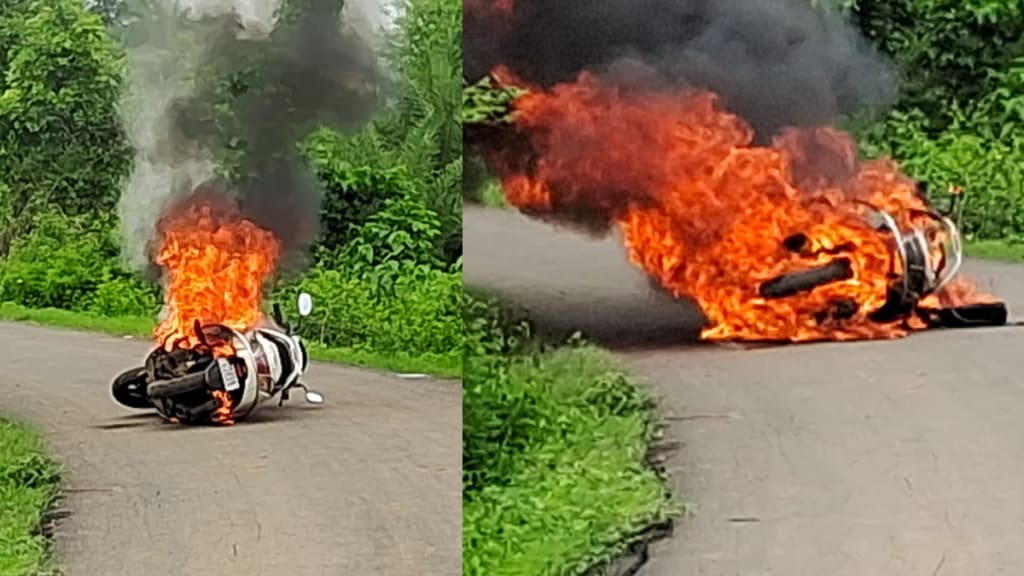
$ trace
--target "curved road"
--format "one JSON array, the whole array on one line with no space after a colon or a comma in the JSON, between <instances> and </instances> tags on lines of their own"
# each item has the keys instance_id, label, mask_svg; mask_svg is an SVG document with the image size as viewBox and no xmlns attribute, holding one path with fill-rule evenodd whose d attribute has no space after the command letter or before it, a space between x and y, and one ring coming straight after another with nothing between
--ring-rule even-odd
<instances>
[{"instance_id":1,"label":"curved road","mask_svg":"<svg viewBox=\"0 0 1024 576\"><path fill-rule=\"evenodd\" d=\"M250 419L230 428L188 428L161 424L151 416L140 417L112 402L108 382L120 371L140 361L149 348L141 341L23 325L0 324L0 412L37 424L46 432L53 451L65 466L66 500L60 505L72 514L56 526L57 549L68 576L221 576L456 575L461 573L461 395L459 383L440 380L401 380L397 376L314 363L306 380L328 398L322 407L306 407L300 396L280 410L267 405Z\"/></svg>"},{"instance_id":2,"label":"curved road","mask_svg":"<svg viewBox=\"0 0 1024 576\"><path fill-rule=\"evenodd\" d=\"M919 333L900 341L807 345L749 349L691 343L700 316L689 306L652 294L645 279L627 263L616 240L595 241L505 212L465 209L465 282L500 292L529 311L541 330L564 335L577 328L617 351L654 390L669 424L668 435L682 445L668 463L674 490L693 504L691 516L679 522L674 537L654 545L651 560L640 572L646 576L708 575L713 576L939 576L1024 574L1024 379L1024 329L1010 328ZM1024 267L970 261L969 269L984 285L1024 310Z\"/></svg>"}]
</instances>

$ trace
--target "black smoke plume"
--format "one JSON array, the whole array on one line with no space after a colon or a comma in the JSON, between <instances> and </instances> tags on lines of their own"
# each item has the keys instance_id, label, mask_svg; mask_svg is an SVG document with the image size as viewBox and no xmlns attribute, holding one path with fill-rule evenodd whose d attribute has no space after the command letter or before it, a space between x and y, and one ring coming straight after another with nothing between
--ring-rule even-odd
<instances>
[{"instance_id":1,"label":"black smoke plume","mask_svg":"<svg viewBox=\"0 0 1024 576\"><path fill-rule=\"evenodd\" d=\"M498 65L506 65L523 80L544 87L571 80L584 69L623 84L671 88L684 86L710 89L718 94L727 108L750 122L762 142L781 128L830 124L837 116L891 105L897 96L897 81L885 60L865 42L837 10L812 6L812 0L552 0L466 0L464 15L464 71L472 83Z\"/></svg>"},{"instance_id":2,"label":"black smoke plume","mask_svg":"<svg viewBox=\"0 0 1024 576\"><path fill-rule=\"evenodd\" d=\"M196 2L185 15L170 12L150 22L142 42L128 50L133 74L133 96L124 116L138 154L132 178L122 197L121 210L127 250L134 263L146 266L153 253L154 227L162 209L198 189L214 186L237 201L245 217L274 233L282 245L286 263L297 264L317 236L322 187L299 154L298 144L316 125L327 124L344 130L358 127L376 109L381 82L372 46L341 23L342 3L337 0L293 0L280 7L273 1L220 0Z\"/></svg>"}]
</instances>

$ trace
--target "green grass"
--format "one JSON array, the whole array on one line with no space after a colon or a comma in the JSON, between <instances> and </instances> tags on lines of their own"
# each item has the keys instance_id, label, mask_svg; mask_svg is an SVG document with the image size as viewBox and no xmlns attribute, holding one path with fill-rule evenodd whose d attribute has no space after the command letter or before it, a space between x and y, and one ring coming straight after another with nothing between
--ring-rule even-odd
<instances>
[{"instance_id":1,"label":"green grass","mask_svg":"<svg viewBox=\"0 0 1024 576\"><path fill-rule=\"evenodd\" d=\"M477 356L466 357L464 392L464 452L463 573L468 576L512 576L577 575L620 554L646 529L677 512L661 477L644 462L654 431L650 399L621 372L607 353L591 347L567 347L539 354L515 357Z\"/></svg>"},{"instance_id":2,"label":"green grass","mask_svg":"<svg viewBox=\"0 0 1024 576\"><path fill-rule=\"evenodd\" d=\"M121 336L128 335L145 339L151 336L155 323L154 318L134 316L108 317L91 313L48 308L44 309L35 309L8 302L0 303L0 320L26 322L42 325L106 333ZM310 358L320 361L356 365L381 370L423 373L442 377L461 378L462 364L461 351L445 355L433 354L415 356L391 353L385 354L367 350L353 349L329 348L307 341Z\"/></svg>"},{"instance_id":3,"label":"green grass","mask_svg":"<svg viewBox=\"0 0 1024 576\"><path fill-rule=\"evenodd\" d=\"M53 571L48 542L45 537L38 533L43 515L57 494L59 475L57 466L45 456L42 439L29 428L0 419L0 574L7 576L39 576Z\"/></svg>"},{"instance_id":4,"label":"green grass","mask_svg":"<svg viewBox=\"0 0 1024 576\"><path fill-rule=\"evenodd\" d=\"M1003 261L1016 262L1024 261L1024 240L978 240L965 243L965 252L967 256L971 257Z\"/></svg>"}]
</instances>

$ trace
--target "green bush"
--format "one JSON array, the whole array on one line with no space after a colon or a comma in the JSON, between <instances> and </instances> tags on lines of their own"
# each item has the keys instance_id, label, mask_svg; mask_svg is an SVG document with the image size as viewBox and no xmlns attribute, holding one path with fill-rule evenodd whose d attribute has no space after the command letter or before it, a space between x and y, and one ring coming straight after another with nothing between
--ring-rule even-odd
<instances>
[{"instance_id":1,"label":"green bush","mask_svg":"<svg viewBox=\"0 0 1024 576\"><path fill-rule=\"evenodd\" d=\"M943 204L949 201L946 192L952 185L963 189L963 229L970 237L990 239L1024 235L1024 40L1024 4L997 0L971 0L963 2L939 2L932 0L846 0L842 1L863 33L894 60L904 77L900 104L884 121L860 128L860 140L867 155L887 154L898 160L909 175L925 183L932 199Z\"/></svg>"},{"instance_id":2,"label":"green bush","mask_svg":"<svg viewBox=\"0 0 1024 576\"><path fill-rule=\"evenodd\" d=\"M517 321L493 299L467 295L464 304L463 470L465 491L469 492L505 483L515 475L520 453L565 433L571 419L549 419L544 413L563 403L560 409L585 408L596 419L619 415L643 413L650 407L647 397L606 359L595 361L595 365L572 374L550 371L540 375L531 373L538 365L536 359L545 353L544 346L530 334L529 324L522 320ZM556 383L567 379L581 379L569 399Z\"/></svg>"},{"instance_id":3,"label":"green bush","mask_svg":"<svg viewBox=\"0 0 1024 576\"><path fill-rule=\"evenodd\" d=\"M620 552L645 529L675 512L660 477L643 463L653 435L650 398L619 369L609 355L587 346L568 346L546 350L530 334L528 325L499 309L492 300L469 296L465 299L463 385L463 573L468 576L579 575Z\"/></svg>"},{"instance_id":4,"label":"green bush","mask_svg":"<svg viewBox=\"0 0 1024 576\"><path fill-rule=\"evenodd\" d=\"M120 49L107 34L99 17L86 11L85 5L77 0L18 0L0 5L0 182L0 255L4 254L13 238L27 231L34 217L43 211L56 210L69 215L108 213L116 206L120 184L129 167L131 154L117 114L121 68Z\"/></svg>"},{"instance_id":5,"label":"green bush","mask_svg":"<svg viewBox=\"0 0 1024 576\"><path fill-rule=\"evenodd\" d=\"M435 241L441 236L440 223L436 214L427 208L422 201L414 198L397 198L386 201L380 210L371 216L358 231L358 235L344 247L343 260L349 265L357 268L367 274L376 274L378 268L385 267L397 272L395 266L404 266L411 270L421 266L437 269L444 267L435 250Z\"/></svg>"},{"instance_id":6,"label":"green bush","mask_svg":"<svg viewBox=\"0 0 1024 576\"><path fill-rule=\"evenodd\" d=\"M453 264L461 254L462 215L461 188L463 153L460 94L462 89L462 3L452 0L401 0L396 30L391 39L391 60L399 72L399 98L392 114L384 114L377 125L393 153L392 160L404 164L417 180L426 205L437 214L441 224L439 242L442 260Z\"/></svg>"},{"instance_id":7,"label":"green bush","mask_svg":"<svg viewBox=\"0 0 1024 576\"><path fill-rule=\"evenodd\" d=\"M422 266L401 265L392 275L381 269L377 275L360 274L349 270L314 269L300 280L278 290L274 297L281 301L294 301L300 291L310 292L315 304L313 313L299 324L299 332L303 337L330 347L345 348L362 348L381 353L430 354L446 354L459 349L462 342L460 315L462 295L461 273L441 271Z\"/></svg>"},{"instance_id":8,"label":"green bush","mask_svg":"<svg viewBox=\"0 0 1024 576\"><path fill-rule=\"evenodd\" d=\"M48 307L84 310L98 287L102 284L124 274L117 262L117 247L108 229L104 225L47 213L35 219L32 232L14 241L6 258L0 261L0 301L9 301L32 307Z\"/></svg>"},{"instance_id":9,"label":"green bush","mask_svg":"<svg viewBox=\"0 0 1024 576\"><path fill-rule=\"evenodd\" d=\"M319 246L322 252L338 255L343 252L351 254L360 253L356 258L359 262L372 265L392 258L409 259L425 264L443 266L442 223L436 212L429 207L426 195L418 189L407 167L400 163L385 167L378 166L379 161L359 157L359 149L365 152L367 142L374 141L373 130L350 138L331 130L321 129L314 132L304 143L303 149L312 167L327 189L321 209L321 232Z\"/></svg>"},{"instance_id":10,"label":"green bush","mask_svg":"<svg viewBox=\"0 0 1024 576\"><path fill-rule=\"evenodd\" d=\"M155 316L161 306L157 291L152 287L145 284L133 277L117 277L100 284L88 299L86 307L89 312L109 317L133 316L144 317Z\"/></svg>"},{"instance_id":11,"label":"green bush","mask_svg":"<svg viewBox=\"0 0 1024 576\"><path fill-rule=\"evenodd\" d=\"M356 236L355 230L387 202L399 198L418 202L433 213L439 227L432 239L436 258L443 265L454 264L461 255L461 225L462 140L460 99L461 83L461 5L451 0L402 0L398 29L389 35L387 56L399 75L393 103L356 134L346 135L324 128L317 130L301 144L303 151L327 188L323 206L321 247L335 253Z\"/></svg>"},{"instance_id":12,"label":"green bush","mask_svg":"<svg viewBox=\"0 0 1024 576\"><path fill-rule=\"evenodd\" d=\"M321 223L320 246L329 251L334 251L344 246L357 235L360 227L391 197L410 194L411 182L406 171L401 168L378 170L369 165L360 163L354 156L350 139L333 130L321 128L303 142L303 150L312 168L325 186L325 195L321 208Z\"/></svg>"},{"instance_id":13,"label":"green bush","mask_svg":"<svg viewBox=\"0 0 1024 576\"><path fill-rule=\"evenodd\" d=\"M357 135L347 137L330 129L319 129L303 142L303 150L311 166L327 188L321 208L321 232L318 249L333 254L353 250L348 244L360 237L368 241L368 234L380 233L381 226L397 225L396 232L411 234L417 246L415 259L426 264L428 260L441 267L454 262L459 255L453 246L461 246L461 203L456 207L447 205L448 189L457 190L461 180L461 160L444 167L427 178L417 177L404 159L396 154L379 134L379 125L373 125ZM453 210L460 213L456 223L451 214ZM362 231L367 224L378 232Z\"/></svg>"},{"instance_id":14,"label":"green bush","mask_svg":"<svg viewBox=\"0 0 1024 576\"><path fill-rule=\"evenodd\" d=\"M953 111L977 101L993 90L997 74L1004 72L1011 63L1024 54L1024 4L999 0L972 0L956 2L928 0L847 0L855 21L867 37L893 58L905 77L901 107L905 111L916 109L925 113L927 133L933 137L950 125Z\"/></svg>"},{"instance_id":15,"label":"green bush","mask_svg":"<svg viewBox=\"0 0 1024 576\"><path fill-rule=\"evenodd\" d=\"M57 494L60 478L60 468L45 456L43 442L38 434L24 426L0 419L0 573L9 576L32 576L55 573L53 563L49 557L50 542L38 531L46 510Z\"/></svg>"},{"instance_id":16,"label":"green bush","mask_svg":"<svg viewBox=\"0 0 1024 576\"><path fill-rule=\"evenodd\" d=\"M976 239L1010 238L1024 234L1024 129L1012 127L999 137L992 130L1001 131L978 111L960 112L950 127L936 135L929 135L923 112L915 110L907 113L895 111L883 122L862 129L860 135L861 147L868 156L886 155L896 158L906 173L924 184L931 200L941 207L950 205L949 189L954 186L963 189L961 223L964 234Z\"/></svg>"},{"instance_id":17,"label":"green bush","mask_svg":"<svg viewBox=\"0 0 1024 576\"><path fill-rule=\"evenodd\" d=\"M531 338L530 325L524 320L518 320L507 310L501 307L497 300L491 297L476 294L468 289L463 296L463 348L465 356L500 356L521 355L538 350L539 340Z\"/></svg>"}]
</instances>

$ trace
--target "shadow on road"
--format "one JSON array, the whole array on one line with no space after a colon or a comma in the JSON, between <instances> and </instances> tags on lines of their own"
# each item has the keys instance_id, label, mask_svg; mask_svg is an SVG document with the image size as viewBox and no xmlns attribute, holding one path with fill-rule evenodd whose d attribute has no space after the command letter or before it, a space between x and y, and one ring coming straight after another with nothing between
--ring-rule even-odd
<instances>
[{"instance_id":1,"label":"shadow on road","mask_svg":"<svg viewBox=\"0 0 1024 576\"><path fill-rule=\"evenodd\" d=\"M659 348L677 346L705 346L698 338L705 319L697 307L689 302L673 299L669 296L653 293L647 296L636 293L624 293L620 295L603 295L586 299L572 298L569 292L560 297L544 292L519 291L511 292L489 286L478 287L497 296L530 321L536 334L548 341L564 341L578 332L587 340L613 350Z\"/></svg>"}]
</instances>

